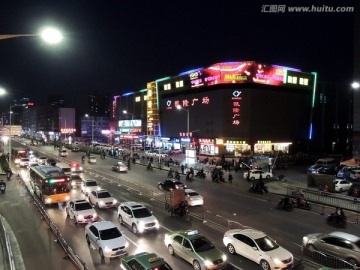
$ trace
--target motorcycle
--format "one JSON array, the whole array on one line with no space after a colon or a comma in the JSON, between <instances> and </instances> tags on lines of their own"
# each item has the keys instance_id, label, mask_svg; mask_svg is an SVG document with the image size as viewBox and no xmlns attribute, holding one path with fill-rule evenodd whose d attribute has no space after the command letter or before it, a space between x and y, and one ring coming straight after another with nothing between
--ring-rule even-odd
<instances>
[{"instance_id":1,"label":"motorcycle","mask_svg":"<svg viewBox=\"0 0 360 270\"><path fill-rule=\"evenodd\" d=\"M327 216L326 222L328 225L333 226L339 228L346 228L347 226L346 217L343 215L339 215L338 213L334 212Z\"/></svg>"},{"instance_id":2,"label":"motorcycle","mask_svg":"<svg viewBox=\"0 0 360 270\"><path fill-rule=\"evenodd\" d=\"M2 182L0 184L0 191L3 195L5 193L6 189L6 183Z\"/></svg>"},{"instance_id":3,"label":"motorcycle","mask_svg":"<svg viewBox=\"0 0 360 270\"><path fill-rule=\"evenodd\" d=\"M292 211L294 207L294 202L288 197L284 197L286 198L281 199L279 203L278 204L278 209L281 209L287 211Z\"/></svg>"},{"instance_id":4,"label":"motorcycle","mask_svg":"<svg viewBox=\"0 0 360 270\"><path fill-rule=\"evenodd\" d=\"M267 193L269 192L268 187L267 187L263 184L259 183L255 183L255 182L251 184L249 190L251 192L265 194L263 193Z\"/></svg>"},{"instance_id":5,"label":"motorcycle","mask_svg":"<svg viewBox=\"0 0 360 270\"><path fill-rule=\"evenodd\" d=\"M206 175L204 171L203 170L202 168L201 170L197 172L195 176L203 179L206 178Z\"/></svg>"},{"instance_id":6,"label":"motorcycle","mask_svg":"<svg viewBox=\"0 0 360 270\"><path fill-rule=\"evenodd\" d=\"M174 178L179 181L180 181L180 173L177 171L176 170Z\"/></svg>"},{"instance_id":7,"label":"motorcycle","mask_svg":"<svg viewBox=\"0 0 360 270\"><path fill-rule=\"evenodd\" d=\"M294 207L301 209L308 210L310 211L311 209L311 205L308 200L304 200L303 203L300 203L300 198L298 198L295 200Z\"/></svg>"}]
</instances>

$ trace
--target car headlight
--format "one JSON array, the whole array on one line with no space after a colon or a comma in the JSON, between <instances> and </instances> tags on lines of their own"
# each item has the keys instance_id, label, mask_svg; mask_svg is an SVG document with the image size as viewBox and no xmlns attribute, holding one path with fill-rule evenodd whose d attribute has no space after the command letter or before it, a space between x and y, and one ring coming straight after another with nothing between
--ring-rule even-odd
<instances>
[{"instance_id":1,"label":"car headlight","mask_svg":"<svg viewBox=\"0 0 360 270\"><path fill-rule=\"evenodd\" d=\"M204 260L204 265L207 267L213 266L213 263L209 260Z\"/></svg>"},{"instance_id":2,"label":"car headlight","mask_svg":"<svg viewBox=\"0 0 360 270\"><path fill-rule=\"evenodd\" d=\"M273 262L278 265L279 264L283 263L280 261L282 260L280 260L277 258L272 258Z\"/></svg>"},{"instance_id":3,"label":"car headlight","mask_svg":"<svg viewBox=\"0 0 360 270\"><path fill-rule=\"evenodd\" d=\"M126 242L125 244L125 248L128 248L129 246L129 242Z\"/></svg>"},{"instance_id":4,"label":"car headlight","mask_svg":"<svg viewBox=\"0 0 360 270\"><path fill-rule=\"evenodd\" d=\"M88 192L90 191L90 188L87 188L85 189L87 193Z\"/></svg>"},{"instance_id":5,"label":"car headlight","mask_svg":"<svg viewBox=\"0 0 360 270\"><path fill-rule=\"evenodd\" d=\"M94 213L93 216L95 219L97 217L97 213Z\"/></svg>"},{"instance_id":6,"label":"car headlight","mask_svg":"<svg viewBox=\"0 0 360 270\"><path fill-rule=\"evenodd\" d=\"M68 201L70 200L70 196L65 196L65 200Z\"/></svg>"},{"instance_id":7,"label":"car headlight","mask_svg":"<svg viewBox=\"0 0 360 270\"><path fill-rule=\"evenodd\" d=\"M51 203L52 199L51 201L51 198L46 198L45 202L47 203Z\"/></svg>"},{"instance_id":8,"label":"car headlight","mask_svg":"<svg viewBox=\"0 0 360 270\"><path fill-rule=\"evenodd\" d=\"M84 216L83 215L79 215L77 216L78 220L83 220L84 218Z\"/></svg>"},{"instance_id":9,"label":"car headlight","mask_svg":"<svg viewBox=\"0 0 360 270\"><path fill-rule=\"evenodd\" d=\"M74 172L75 170L75 168L71 168L71 171Z\"/></svg>"},{"instance_id":10,"label":"car headlight","mask_svg":"<svg viewBox=\"0 0 360 270\"><path fill-rule=\"evenodd\" d=\"M222 256L222 260L225 261L227 260L227 257L224 253Z\"/></svg>"},{"instance_id":11,"label":"car headlight","mask_svg":"<svg viewBox=\"0 0 360 270\"><path fill-rule=\"evenodd\" d=\"M81 167L79 167L79 170L82 171L84 169Z\"/></svg>"},{"instance_id":12,"label":"car headlight","mask_svg":"<svg viewBox=\"0 0 360 270\"><path fill-rule=\"evenodd\" d=\"M97 191L101 190L101 187L99 185L97 188Z\"/></svg>"},{"instance_id":13,"label":"car headlight","mask_svg":"<svg viewBox=\"0 0 360 270\"><path fill-rule=\"evenodd\" d=\"M110 248L105 246L104 249L105 252L110 252L113 250Z\"/></svg>"},{"instance_id":14,"label":"car headlight","mask_svg":"<svg viewBox=\"0 0 360 270\"><path fill-rule=\"evenodd\" d=\"M117 202L117 200L115 198L113 201L113 204L116 204Z\"/></svg>"},{"instance_id":15,"label":"car headlight","mask_svg":"<svg viewBox=\"0 0 360 270\"><path fill-rule=\"evenodd\" d=\"M102 206L105 204L104 201L99 201L99 205Z\"/></svg>"},{"instance_id":16,"label":"car headlight","mask_svg":"<svg viewBox=\"0 0 360 270\"><path fill-rule=\"evenodd\" d=\"M307 244L309 239L307 238L309 237L305 236L303 238L303 244L306 245Z\"/></svg>"},{"instance_id":17,"label":"car headlight","mask_svg":"<svg viewBox=\"0 0 360 270\"><path fill-rule=\"evenodd\" d=\"M155 226L158 230L160 226L160 225L158 221L159 220L155 220Z\"/></svg>"}]
</instances>

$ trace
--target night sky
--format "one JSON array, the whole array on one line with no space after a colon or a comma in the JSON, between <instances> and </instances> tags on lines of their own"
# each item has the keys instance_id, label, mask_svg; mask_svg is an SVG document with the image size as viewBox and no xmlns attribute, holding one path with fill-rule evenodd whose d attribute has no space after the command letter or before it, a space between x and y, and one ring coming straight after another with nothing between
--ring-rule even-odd
<instances>
[{"instance_id":1,"label":"night sky","mask_svg":"<svg viewBox=\"0 0 360 270\"><path fill-rule=\"evenodd\" d=\"M5 40L0 40L0 85L10 93L7 97L1 97L0 107L2 111L7 111L11 100L29 96L37 104L46 104L48 94L64 95L66 106L78 108L86 106L88 94L117 94L146 88L146 83L150 81L200 67L205 67L218 62L252 60L264 63L295 67L307 72L318 71L319 80L347 85L353 80L353 13L317 13L261 12L264 4L301 6L354 6L354 1L293 1L279 2L227 0L217 1L166 1L88 0L84 1L74 0L42 1L0 0L0 34L10 34L37 33L42 26L49 25L55 26L62 30L65 37L64 42L57 46L46 46L39 38L28 37Z\"/></svg>"}]
</instances>

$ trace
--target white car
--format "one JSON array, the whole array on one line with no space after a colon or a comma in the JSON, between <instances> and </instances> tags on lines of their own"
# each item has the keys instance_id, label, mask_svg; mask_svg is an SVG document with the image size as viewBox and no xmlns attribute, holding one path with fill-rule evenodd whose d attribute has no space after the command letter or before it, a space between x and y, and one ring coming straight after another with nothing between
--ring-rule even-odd
<instances>
[{"instance_id":1,"label":"white car","mask_svg":"<svg viewBox=\"0 0 360 270\"><path fill-rule=\"evenodd\" d=\"M28 167L30 162L31 161L27 158L21 158L19 164L20 167Z\"/></svg>"},{"instance_id":2,"label":"white car","mask_svg":"<svg viewBox=\"0 0 360 270\"><path fill-rule=\"evenodd\" d=\"M88 160L88 163L93 164L95 164L97 161L95 156L90 156Z\"/></svg>"},{"instance_id":3,"label":"white car","mask_svg":"<svg viewBox=\"0 0 360 270\"><path fill-rule=\"evenodd\" d=\"M102 258L106 257L107 258L117 257L126 254L129 244L116 225L109 221L99 221L86 225L85 230L85 235L86 241L89 246L92 245L99 253Z\"/></svg>"},{"instance_id":4,"label":"white car","mask_svg":"<svg viewBox=\"0 0 360 270\"><path fill-rule=\"evenodd\" d=\"M94 205L99 208L108 208L115 207L117 203L117 200L111 196L111 195L108 191L104 189L100 189L100 190L90 192L89 195L88 199L91 204Z\"/></svg>"},{"instance_id":5,"label":"white car","mask_svg":"<svg viewBox=\"0 0 360 270\"><path fill-rule=\"evenodd\" d=\"M272 173L268 172L266 172L262 170L252 169L254 170L250 170L244 173L244 175L243 175L245 179L254 180L259 180L260 178L260 174L262 177L262 179L268 179L272 177L273 177Z\"/></svg>"},{"instance_id":6,"label":"white car","mask_svg":"<svg viewBox=\"0 0 360 270\"><path fill-rule=\"evenodd\" d=\"M118 216L120 224L129 226L134 234L143 233L144 231L157 230L159 229L159 222L147 208L139 203L130 201L131 202L125 202L120 204L118 208Z\"/></svg>"},{"instance_id":7,"label":"white car","mask_svg":"<svg viewBox=\"0 0 360 270\"><path fill-rule=\"evenodd\" d=\"M344 191L349 190L352 184L351 182L341 179L336 179L334 180L335 188L335 192L340 192Z\"/></svg>"},{"instance_id":8,"label":"white car","mask_svg":"<svg viewBox=\"0 0 360 270\"><path fill-rule=\"evenodd\" d=\"M204 203L203 197L198 193L195 191L191 189L185 189L185 198L187 205L192 206L196 206L203 205Z\"/></svg>"},{"instance_id":9,"label":"white car","mask_svg":"<svg viewBox=\"0 0 360 270\"><path fill-rule=\"evenodd\" d=\"M290 252L278 245L277 243L264 233L255 229L249 228L245 229L235 229L225 232L223 239L223 243L231 254L238 254L251 260L260 265L261 269L265 270L272 269L291 269L294 263L293 256Z\"/></svg>"},{"instance_id":10,"label":"white car","mask_svg":"<svg viewBox=\"0 0 360 270\"><path fill-rule=\"evenodd\" d=\"M59 156L62 157L67 157L68 155L67 151L65 150L60 150L59 152Z\"/></svg>"},{"instance_id":11,"label":"white car","mask_svg":"<svg viewBox=\"0 0 360 270\"><path fill-rule=\"evenodd\" d=\"M68 217L74 220L75 224L82 223L87 223L96 221L98 217L96 212L88 201L84 200L74 200L67 203L66 210L67 217Z\"/></svg>"},{"instance_id":12,"label":"white car","mask_svg":"<svg viewBox=\"0 0 360 270\"><path fill-rule=\"evenodd\" d=\"M128 168L127 165L126 165L122 162L120 161L118 162L112 166L112 170L116 172L127 172Z\"/></svg>"},{"instance_id":13,"label":"white car","mask_svg":"<svg viewBox=\"0 0 360 270\"><path fill-rule=\"evenodd\" d=\"M38 162L34 161L30 161L28 167L30 170L30 167L35 167L40 165Z\"/></svg>"},{"instance_id":14,"label":"white car","mask_svg":"<svg viewBox=\"0 0 360 270\"><path fill-rule=\"evenodd\" d=\"M82 182L81 186L82 192L84 192L87 196L90 192L100 190L101 188L98 183L94 180L86 180Z\"/></svg>"},{"instance_id":15,"label":"white car","mask_svg":"<svg viewBox=\"0 0 360 270\"><path fill-rule=\"evenodd\" d=\"M38 159L37 157L37 162L41 165L46 165L47 163L47 157L39 157Z\"/></svg>"}]
</instances>

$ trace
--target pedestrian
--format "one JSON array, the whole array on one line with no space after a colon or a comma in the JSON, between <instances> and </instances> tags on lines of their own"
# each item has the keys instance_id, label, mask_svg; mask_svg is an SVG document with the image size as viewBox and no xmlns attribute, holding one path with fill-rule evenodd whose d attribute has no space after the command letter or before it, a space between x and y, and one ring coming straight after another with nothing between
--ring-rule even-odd
<instances>
[{"instance_id":1,"label":"pedestrian","mask_svg":"<svg viewBox=\"0 0 360 270\"><path fill-rule=\"evenodd\" d=\"M233 177L231 173L231 171L228 176L228 180L231 185L232 183Z\"/></svg>"},{"instance_id":2,"label":"pedestrian","mask_svg":"<svg viewBox=\"0 0 360 270\"><path fill-rule=\"evenodd\" d=\"M181 171L183 175L184 173L184 171L185 167L182 163L181 167Z\"/></svg>"}]
</instances>

